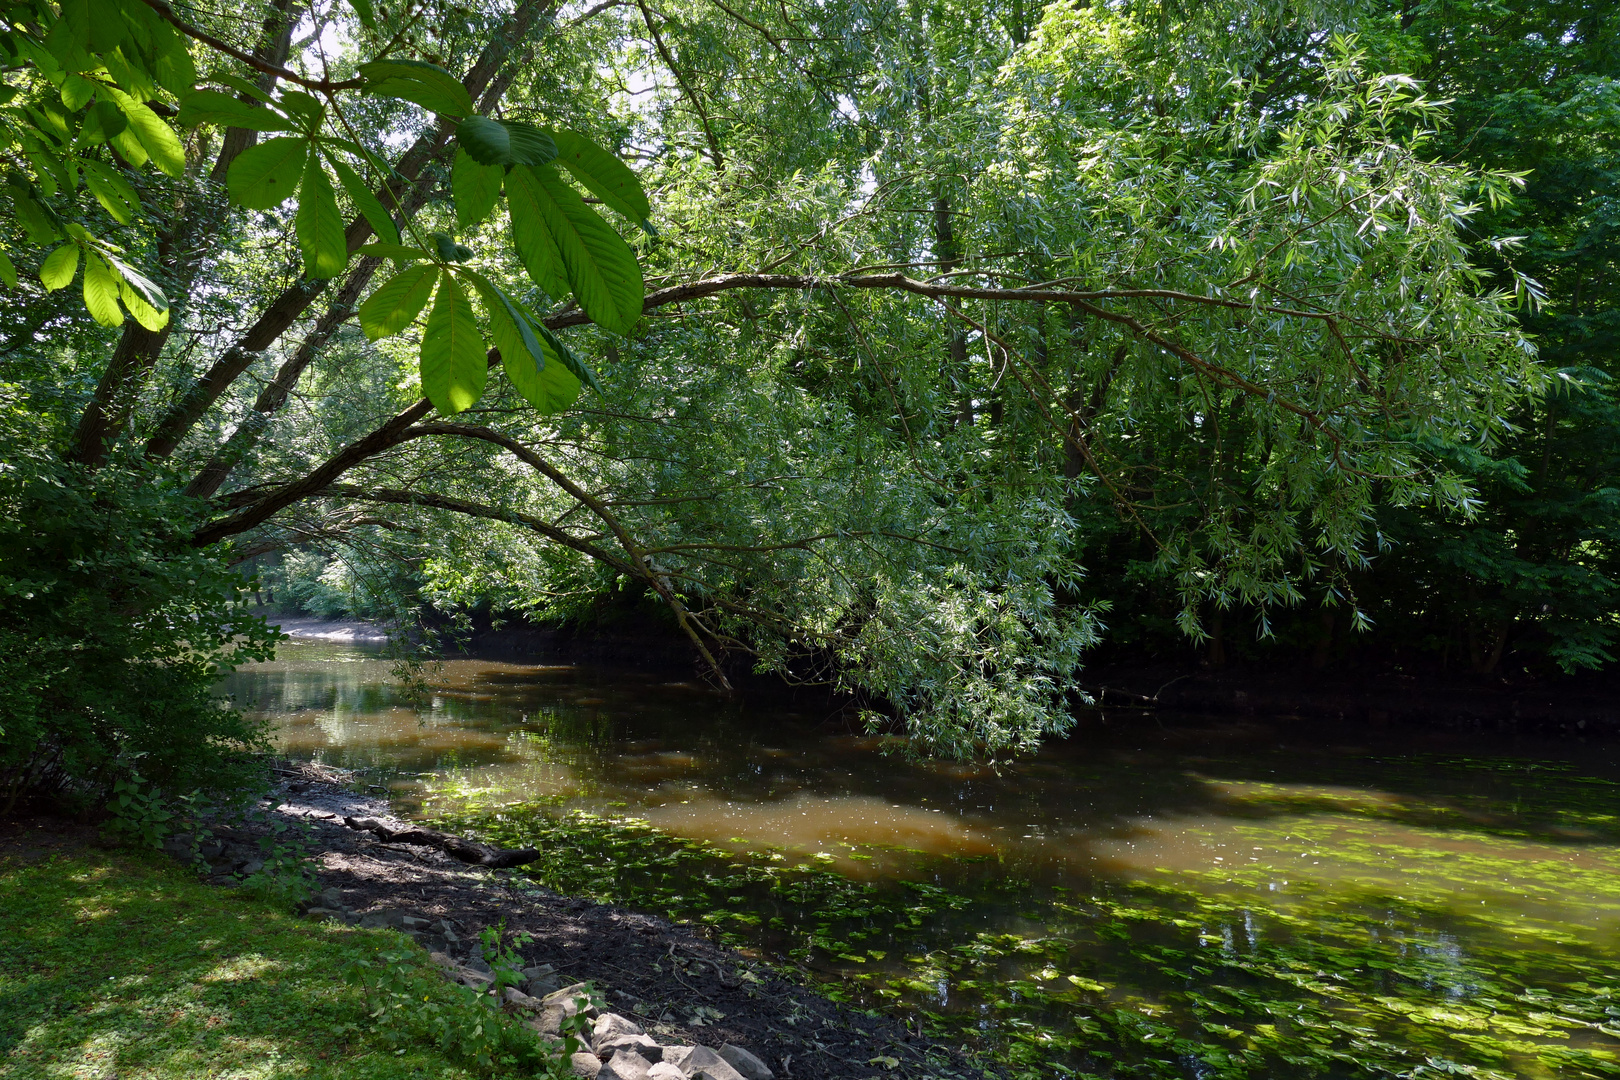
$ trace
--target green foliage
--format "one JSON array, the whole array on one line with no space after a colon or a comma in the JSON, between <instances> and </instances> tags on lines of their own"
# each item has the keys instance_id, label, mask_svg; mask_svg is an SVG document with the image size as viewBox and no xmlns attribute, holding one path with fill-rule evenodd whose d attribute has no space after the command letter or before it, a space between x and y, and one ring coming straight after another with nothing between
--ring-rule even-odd
<instances>
[{"instance_id":1,"label":"green foliage","mask_svg":"<svg viewBox=\"0 0 1620 1080\"><path fill-rule=\"evenodd\" d=\"M10 808L23 796L51 794L82 805L116 792L119 806L133 807L147 797L130 786L136 773L166 791L242 787L257 769L249 752L265 749L263 727L212 695L216 680L240 661L268 658L280 634L241 606L242 577L186 543L199 511L191 501L132 480L130 467L121 463L91 475L61 462L35 431L18 424L13 398L0 438L0 616L0 808Z\"/></svg>"}]
</instances>

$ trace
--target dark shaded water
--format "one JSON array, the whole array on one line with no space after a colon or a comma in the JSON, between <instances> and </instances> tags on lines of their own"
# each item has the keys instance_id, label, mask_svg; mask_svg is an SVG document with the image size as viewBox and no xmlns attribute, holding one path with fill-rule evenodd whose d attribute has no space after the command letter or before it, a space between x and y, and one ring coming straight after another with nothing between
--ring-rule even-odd
<instances>
[{"instance_id":1,"label":"dark shaded water","mask_svg":"<svg viewBox=\"0 0 1620 1080\"><path fill-rule=\"evenodd\" d=\"M1034 1075L1229 1076L1620 1076L1620 772L1608 747L1506 745L1453 737L1328 732L1283 720L1247 722L1112 714L1033 758L992 765L905 761L880 739L828 735L815 716L737 709L697 686L635 673L456 659L425 671L426 691L409 693L378 654L348 646L290 644L275 662L241 670L226 687L244 705L273 715L285 752L372 771L406 813L448 817L507 841L546 837L557 849L536 874L553 884L708 921L736 940L802 963L850 997L912 1009Z\"/></svg>"}]
</instances>

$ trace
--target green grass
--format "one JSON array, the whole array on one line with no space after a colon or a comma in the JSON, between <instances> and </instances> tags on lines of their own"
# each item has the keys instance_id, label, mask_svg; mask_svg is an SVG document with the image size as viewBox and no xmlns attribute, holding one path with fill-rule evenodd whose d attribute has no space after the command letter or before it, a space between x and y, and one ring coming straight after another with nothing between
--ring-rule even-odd
<instances>
[{"instance_id":1,"label":"green grass","mask_svg":"<svg viewBox=\"0 0 1620 1080\"><path fill-rule=\"evenodd\" d=\"M0 1077L10 1080L145 1080L149 1078L306 1078L317 1080L465 1077L471 1075L427 1044L396 1049L371 1036L362 991L343 982L345 964L404 944L396 933L307 922L243 895L202 884L181 867L152 853L85 851L28 866L0 863ZM425 976L432 972L426 954L413 949Z\"/></svg>"}]
</instances>

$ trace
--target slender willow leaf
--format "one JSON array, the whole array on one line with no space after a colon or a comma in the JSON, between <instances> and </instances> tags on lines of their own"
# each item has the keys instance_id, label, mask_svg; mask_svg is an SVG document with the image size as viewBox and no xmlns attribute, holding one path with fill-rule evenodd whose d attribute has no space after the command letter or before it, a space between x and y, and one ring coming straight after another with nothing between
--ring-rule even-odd
<instances>
[{"instance_id":1,"label":"slender willow leaf","mask_svg":"<svg viewBox=\"0 0 1620 1080\"><path fill-rule=\"evenodd\" d=\"M87 308L95 320L104 326L115 327L122 324L124 317L118 303L118 279L99 256L87 253L83 285L84 300Z\"/></svg>"},{"instance_id":2,"label":"slender willow leaf","mask_svg":"<svg viewBox=\"0 0 1620 1080\"><path fill-rule=\"evenodd\" d=\"M493 209L500 193L504 172L500 167L479 164L462 149L458 148L455 155L452 172L452 187L458 227L465 230L488 217Z\"/></svg>"},{"instance_id":3,"label":"slender willow leaf","mask_svg":"<svg viewBox=\"0 0 1620 1080\"><path fill-rule=\"evenodd\" d=\"M267 210L276 207L292 195L300 180L308 154L309 142L304 138L282 137L268 140L239 154L232 163L227 174L227 187L232 200L250 209Z\"/></svg>"},{"instance_id":4,"label":"slender willow leaf","mask_svg":"<svg viewBox=\"0 0 1620 1080\"><path fill-rule=\"evenodd\" d=\"M364 218L382 242L397 245L400 239L396 225L382 203L356 171L336 155L330 155L330 160L346 192Z\"/></svg>"},{"instance_id":5,"label":"slender willow leaf","mask_svg":"<svg viewBox=\"0 0 1620 1080\"><path fill-rule=\"evenodd\" d=\"M422 386L424 394L442 414L452 415L468 408L482 396L487 378L487 358L470 303L450 271L445 269L424 330L420 353Z\"/></svg>"},{"instance_id":6,"label":"slender willow leaf","mask_svg":"<svg viewBox=\"0 0 1620 1080\"><path fill-rule=\"evenodd\" d=\"M205 122L257 131L292 131L296 129L289 119L267 108L246 103L231 95L217 90L197 89L183 96L177 122L184 127L192 127Z\"/></svg>"},{"instance_id":7,"label":"slender willow leaf","mask_svg":"<svg viewBox=\"0 0 1620 1080\"><path fill-rule=\"evenodd\" d=\"M369 339L374 341L398 334L415 319L431 297L438 268L431 264L412 266L402 271L376 289L360 307L358 313L362 328Z\"/></svg>"},{"instance_id":8,"label":"slender willow leaf","mask_svg":"<svg viewBox=\"0 0 1620 1080\"><path fill-rule=\"evenodd\" d=\"M558 156L557 146L550 135L540 129L525 123L492 119L474 115L461 122L456 131L458 146L477 163L492 166L530 165L537 166L549 163Z\"/></svg>"},{"instance_id":9,"label":"slender willow leaf","mask_svg":"<svg viewBox=\"0 0 1620 1080\"><path fill-rule=\"evenodd\" d=\"M641 271L630 246L563 181L551 167L528 170L535 181L536 204L560 254L571 289L587 315L601 327L618 334L629 334L641 316L645 293Z\"/></svg>"},{"instance_id":10,"label":"slender willow leaf","mask_svg":"<svg viewBox=\"0 0 1620 1080\"><path fill-rule=\"evenodd\" d=\"M47 291L55 291L69 285L76 273L79 259L79 246L74 243L65 243L51 252L41 265L40 278Z\"/></svg>"},{"instance_id":11,"label":"slender willow leaf","mask_svg":"<svg viewBox=\"0 0 1620 1080\"><path fill-rule=\"evenodd\" d=\"M300 191L295 226L303 256L306 275L312 279L328 279L340 273L347 262L347 247L345 235L345 220L339 209L330 179L321 165L319 155L309 155Z\"/></svg>"},{"instance_id":12,"label":"slender willow leaf","mask_svg":"<svg viewBox=\"0 0 1620 1080\"><path fill-rule=\"evenodd\" d=\"M366 92L408 100L440 114L459 117L473 113L473 104L465 87L444 69L426 62L400 59L389 59L360 65L359 72L367 82Z\"/></svg>"},{"instance_id":13,"label":"slender willow leaf","mask_svg":"<svg viewBox=\"0 0 1620 1080\"><path fill-rule=\"evenodd\" d=\"M87 187L103 208L120 224L128 224L140 213L141 203L133 187L113 169L96 161L81 159L80 164Z\"/></svg>"},{"instance_id":14,"label":"slender willow leaf","mask_svg":"<svg viewBox=\"0 0 1620 1080\"><path fill-rule=\"evenodd\" d=\"M650 232L650 203L635 173L617 157L601 147L572 131L556 131L551 134L557 147L557 160L569 170L580 183L610 207Z\"/></svg>"},{"instance_id":15,"label":"slender willow leaf","mask_svg":"<svg viewBox=\"0 0 1620 1080\"><path fill-rule=\"evenodd\" d=\"M515 167L507 174L506 187L513 246L533 282L555 300L568 294L569 286L561 255L545 221L539 202L545 197L531 171L526 167Z\"/></svg>"}]
</instances>

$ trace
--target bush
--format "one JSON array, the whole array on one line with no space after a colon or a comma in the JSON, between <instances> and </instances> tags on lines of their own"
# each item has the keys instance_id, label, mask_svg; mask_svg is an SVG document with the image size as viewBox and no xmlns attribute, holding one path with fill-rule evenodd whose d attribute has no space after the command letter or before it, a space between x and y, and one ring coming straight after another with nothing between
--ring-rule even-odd
<instances>
[{"instance_id":1,"label":"bush","mask_svg":"<svg viewBox=\"0 0 1620 1080\"><path fill-rule=\"evenodd\" d=\"M202 506L175 493L141 461L110 463L94 473L61 462L48 445L12 428L0 427L0 814L9 813L21 797L51 796L84 808L104 800L118 780L138 773L167 790L229 791L248 781L254 767L250 754L267 749L264 728L213 695L219 677L242 661L269 658L280 635L241 603L245 580L216 556L207 556L189 546Z\"/></svg>"}]
</instances>

